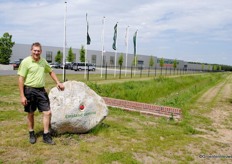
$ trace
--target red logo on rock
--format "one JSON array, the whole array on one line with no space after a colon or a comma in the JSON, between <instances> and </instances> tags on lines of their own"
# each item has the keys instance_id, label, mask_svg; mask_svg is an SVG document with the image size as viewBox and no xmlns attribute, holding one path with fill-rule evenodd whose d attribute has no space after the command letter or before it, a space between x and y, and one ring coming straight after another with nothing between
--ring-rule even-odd
<instances>
[{"instance_id":1,"label":"red logo on rock","mask_svg":"<svg viewBox=\"0 0 232 164\"><path fill-rule=\"evenodd\" d=\"M81 110L85 109L84 108L84 105L80 105L79 108Z\"/></svg>"}]
</instances>

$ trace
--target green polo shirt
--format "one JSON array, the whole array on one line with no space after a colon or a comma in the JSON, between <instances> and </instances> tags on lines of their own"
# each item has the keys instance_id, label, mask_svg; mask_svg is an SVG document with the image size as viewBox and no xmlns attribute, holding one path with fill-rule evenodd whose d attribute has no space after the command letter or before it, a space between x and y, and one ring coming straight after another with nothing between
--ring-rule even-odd
<instances>
[{"instance_id":1,"label":"green polo shirt","mask_svg":"<svg viewBox=\"0 0 232 164\"><path fill-rule=\"evenodd\" d=\"M45 86L45 77L46 73L48 73L52 71L52 69L45 59L41 57L41 58L38 62L34 61L32 57L30 56L29 56L25 58L21 63L18 70L18 75L24 77L24 85L36 88L40 88Z\"/></svg>"}]
</instances>

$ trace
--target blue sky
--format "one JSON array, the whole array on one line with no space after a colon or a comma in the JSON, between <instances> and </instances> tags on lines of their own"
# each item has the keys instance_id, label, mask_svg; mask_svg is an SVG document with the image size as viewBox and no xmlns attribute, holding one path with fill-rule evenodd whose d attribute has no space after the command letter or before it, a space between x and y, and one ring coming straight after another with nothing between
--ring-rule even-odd
<instances>
[{"instance_id":1,"label":"blue sky","mask_svg":"<svg viewBox=\"0 0 232 164\"><path fill-rule=\"evenodd\" d=\"M105 16L104 41L104 46L106 51L113 51L112 46L113 40L114 26L118 21L117 53L126 53L125 39L126 27L130 25L129 32L129 53L133 53L133 35L138 28L137 47L137 54L145 55L149 55L166 58L214 64L219 64L232 65L232 61L231 57L232 51L232 0L226 0L151 0L94 0L67 0L67 21L66 25L67 29L67 47L79 48L86 43L86 23L85 16L88 12L89 32L92 41L88 48L94 50L101 50L102 44L101 40L102 32L102 22L103 16ZM38 41L45 45L62 47L64 43L64 21L65 5L64 0L0 0L0 35L2 36L4 32L8 32L13 36L13 40L17 43L31 44L33 42Z\"/></svg>"}]
</instances>

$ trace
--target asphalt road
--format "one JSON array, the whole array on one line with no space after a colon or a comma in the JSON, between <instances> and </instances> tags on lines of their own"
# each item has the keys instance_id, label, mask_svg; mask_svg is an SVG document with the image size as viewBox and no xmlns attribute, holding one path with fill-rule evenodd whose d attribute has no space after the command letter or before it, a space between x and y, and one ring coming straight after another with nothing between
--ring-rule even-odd
<instances>
[{"instance_id":1,"label":"asphalt road","mask_svg":"<svg viewBox=\"0 0 232 164\"><path fill-rule=\"evenodd\" d=\"M9 75L17 75L17 70L0 70L0 76ZM66 70L66 74L82 74L86 71L78 71L70 70ZM54 72L57 74L63 74L63 70L61 69L54 69ZM92 72L91 70L91 73L100 73L100 72L96 70L97 71Z\"/></svg>"},{"instance_id":2,"label":"asphalt road","mask_svg":"<svg viewBox=\"0 0 232 164\"><path fill-rule=\"evenodd\" d=\"M17 75L17 70L0 70L0 76L9 75ZM66 72L66 74L83 74L86 72L84 71L79 71L69 70L65 70ZM90 71L91 74L101 74L101 68L96 68L96 70L94 71ZM54 69L54 72L57 74L63 74L63 69ZM107 73L114 73L114 69L109 69L108 68ZM103 71L105 71L104 68ZM117 72L118 74L118 69Z\"/></svg>"}]
</instances>

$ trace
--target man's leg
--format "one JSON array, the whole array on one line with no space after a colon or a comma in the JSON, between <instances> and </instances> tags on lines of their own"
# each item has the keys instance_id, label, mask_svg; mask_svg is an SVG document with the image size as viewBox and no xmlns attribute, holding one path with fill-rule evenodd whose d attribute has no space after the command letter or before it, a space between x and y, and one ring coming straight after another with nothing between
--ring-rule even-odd
<instances>
[{"instance_id":1,"label":"man's leg","mask_svg":"<svg viewBox=\"0 0 232 164\"><path fill-rule=\"evenodd\" d=\"M36 137L34 133L34 112L30 112L29 114L28 112L27 119L28 123L29 135L29 142L32 144L36 143Z\"/></svg>"},{"instance_id":2,"label":"man's leg","mask_svg":"<svg viewBox=\"0 0 232 164\"><path fill-rule=\"evenodd\" d=\"M28 127L29 131L34 131L34 112L29 113L28 111L27 119L28 123Z\"/></svg>"},{"instance_id":3,"label":"man's leg","mask_svg":"<svg viewBox=\"0 0 232 164\"><path fill-rule=\"evenodd\" d=\"M43 111L43 119L44 133L48 133L49 131L50 125L51 115L51 111L50 110L48 111Z\"/></svg>"},{"instance_id":4,"label":"man's leg","mask_svg":"<svg viewBox=\"0 0 232 164\"><path fill-rule=\"evenodd\" d=\"M43 141L48 144L55 144L52 140L52 138L49 132L50 128L49 130L50 126L51 118L51 112L50 110L48 111L43 111L43 120L44 128Z\"/></svg>"}]
</instances>

